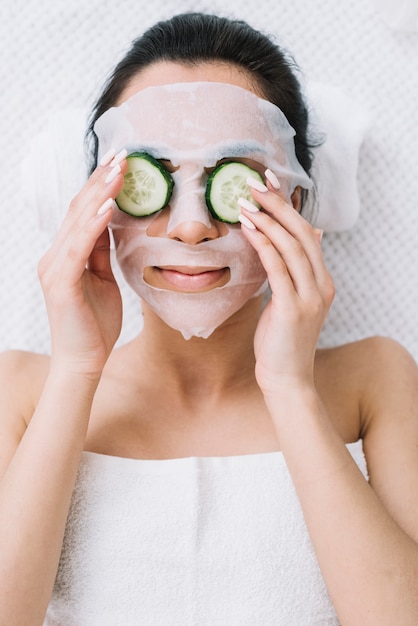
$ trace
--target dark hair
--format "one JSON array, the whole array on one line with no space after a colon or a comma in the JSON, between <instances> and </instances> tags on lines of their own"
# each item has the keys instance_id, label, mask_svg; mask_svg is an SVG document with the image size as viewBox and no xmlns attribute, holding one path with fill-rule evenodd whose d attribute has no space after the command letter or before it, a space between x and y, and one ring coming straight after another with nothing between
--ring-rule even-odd
<instances>
[{"instance_id":1,"label":"dark hair","mask_svg":"<svg viewBox=\"0 0 418 626\"><path fill-rule=\"evenodd\" d=\"M95 122L104 112L115 104L132 79L145 68L158 61L170 61L192 66L202 62L219 61L230 63L245 70L256 89L268 100L280 108L295 131L295 150L298 160L307 173L310 173L312 162L312 146L308 138L308 113L297 76L298 68L294 61L286 51L273 42L272 38L254 29L244 21L200 13L184 13L176 15L168 20L158 22L133 42L123 59L119 62L110 76L92 112L87 138L90 139L92 166L96 166L98 146L93 127Z\"/></svg>"}]
</instances>

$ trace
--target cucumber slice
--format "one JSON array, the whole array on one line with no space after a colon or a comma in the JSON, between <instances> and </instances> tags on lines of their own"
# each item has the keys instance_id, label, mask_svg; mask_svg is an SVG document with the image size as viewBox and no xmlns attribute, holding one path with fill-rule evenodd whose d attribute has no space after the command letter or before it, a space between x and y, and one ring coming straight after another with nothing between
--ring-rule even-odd
<instances>
[{"instance_id":1,"label":"cucumber slice","mask_svg":"<svg viewBox=\"0 0 418 626\"><path fill-rule=\"evenodd\" d=\"M115 199L118 206L121 210L133 216L138 217L147 216L159 211L167 205L172 193L174 182L169 172L154 158L147 153L135 152L127 156L128 169L124 179L124 184L122 189Z\"/></svg>"},{"instance_id":2,"label":"cucumber slice","mask_svg":"<svg viewBox=\"0 0 418 626\"><path fill-rule=\"evenodd\" d=\"M207 183L205 197L206 203L210 212L217 220L229 223L237 223L240 210L238 199L243 197L258 205L252 197L246 179L250 176L264 182L260 174L255 170L243 163L239 162L228 162L220 165L210 174Z\"/></svg>"}]
</instances>

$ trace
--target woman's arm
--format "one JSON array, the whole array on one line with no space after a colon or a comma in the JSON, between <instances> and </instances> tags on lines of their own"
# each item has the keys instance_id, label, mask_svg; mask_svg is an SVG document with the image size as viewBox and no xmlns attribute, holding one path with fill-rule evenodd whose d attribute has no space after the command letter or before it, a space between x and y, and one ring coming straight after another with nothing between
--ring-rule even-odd
<instances>
[{"instance_id":1,"label":"woman's arm","mask_svg":"<svg viewBox=\"0 0 418 626\"><path fill-rule=\"evenodd\" d=\"M23 373L18 371L21 357L13 353L3 355L0 366L1 400L0 435L0 624L20 626L42 624L56 575L69 505L85 440L92 403L103 368L120 331L121 315L120 295L111 270L107 226L111 217L111 202L122 186L125 163L115 171L116 176L108 183L109 166L99 167L72 203L59 234L38 266L47 308L51 332L52 350L49 370L38 402L28 426L24 428L24 411L28 404Z\"/></svg>"},{"instance_id":2,"label":"woman's arm","mask_svg":"<svg viewBox=\"0 0 418 626\"><path fill-rule=\"evenodd\" d=\"M2 410L0 432L1 449L0 458L2 473L0 484L0 624L21 626L42 624L51 593L56 573L71 496L84 443L90 410L96 385L83 376L54 372L47 379L39 402L27 429L22 436L22 421L17 404L10 403L4 390L17 385L20 372L14 372L15 366L13 355L5 354L1 360L0 375L5 402L1 402ZM19 385L21 393L25 393L24 385Z\"/></svg>"},{"instance_id":3,"label":"woman's arm","mask_svg":"<svg viewBox=\"0 0 418 626\"><path fill-rule=\"evenodd\" d=\"M298 494L314 548L325 580L342 625L387 626L398 623L407 626L418 624L418 489L418 421L416 417L418 402L418 377L415 365L400 355L401 349L368 345L372 352L368 360L370 366L374 355L384 356L393 365L392 376L383 376L380 381L380 397L375 399L373 416L363 435L371 484L366 482L330 421L316 392L311 389L300 389L279 397L270 396L267 402L278 433L281 447ZM373 402L369 388L367 402ZM415 405L412 413L410 403L414 397ZM376 386L379 377L375 372ZM286 412L281 409L284 404L287 408Z\"/></svg>"},{"instance_id":4,"label":"woman's arm","mask_svg":"<svg viewBox=\"0 0 418 626\"><path fill-rule=\"evenodd\" d=\"M337 612L343 626L390 626L397 624L412 626L418 623L418 517L416 504L418 472L418 377L416 365L401 349L385 346L384 355L374 352L367 360L369 367L372 362L375 370L365 382L365 395L359 401L363 415L365 447L371 479L370 484L365 480L325 411L314 384L313 363L318 336L333 297L333 287L312 228L288 205L270 190L266 193L252 192L265 211L245 214L256 226L255 230L244 229L245 234L257 250L268 274L273 298L262 315L255 340L256 374L277 431L279 442L295 485L318 561Z\"/></svg>"}]
</instances>

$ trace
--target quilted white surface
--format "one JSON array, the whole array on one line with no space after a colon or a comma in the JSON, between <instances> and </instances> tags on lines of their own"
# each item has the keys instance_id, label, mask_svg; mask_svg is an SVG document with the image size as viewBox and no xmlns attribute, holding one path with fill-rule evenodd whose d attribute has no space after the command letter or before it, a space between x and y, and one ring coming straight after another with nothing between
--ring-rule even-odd
<instances>
[{"instance_id":1,"label":"quilted white surface","mask_svg":"<svg viewBox=\"0 0 418 626\"><path fill-rule=\"evenodd\" d=\"M46 352L49 348L48 327L36 270L38 260L51 237L38 229L37 216L27 209L23 200L28 190L19 166L27 150L31 138L44 127L52 113L71 107L85 106L91 102L107 73L135 36L156 20L184 10L211 11L240 17L269 33L274 33L293 53L308 79L343 88L370 112L372 125L362 149L359 177L361 213L356 225L348 232L325 235L323 247L337 287L337 296L321 338L322 345L331 345L378 333L398 338L418 359L418 282L418 31L401 29L399 20L388 21L373 0L291 0L231 0L226 11L223 1L182 0L145 2L141 0L56 0L2 0L0 8L0 72L2 88L0 106L1 168L2 202L0 212L0 318L1 324L0 349L15 347ZM139 326L138 303L124 286L126 319L121 341L127 339ZM65 164L65 145L61 156Z\"/></svg>"}]
</instances>

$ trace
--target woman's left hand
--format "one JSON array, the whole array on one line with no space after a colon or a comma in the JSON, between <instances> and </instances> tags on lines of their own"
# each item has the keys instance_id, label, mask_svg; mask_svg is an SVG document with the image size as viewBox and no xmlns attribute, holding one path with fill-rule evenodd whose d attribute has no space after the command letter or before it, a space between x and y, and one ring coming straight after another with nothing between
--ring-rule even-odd
<instances>
[{"instance_id":1,"label":"woman's left hand","mask_svg":"<svg viewBox=\"0 0 418 626\"><path fill-rule=\"evenodd\" d=\"M256 250L267 273L272 295L261 316L255 335L256 379L264 394L275 394L280 387L285 385L286 389L309 385L314 386L313 375L314 358L320 332L334 297L334 287L332 279L325 265L317 231L268 183L268 191L263 192L252 189L253 198L263 207L261 211L251 212L242 207L242 214L256 227L252 229L244 224L242 231Z\"/></svg>"}]
</instances>

